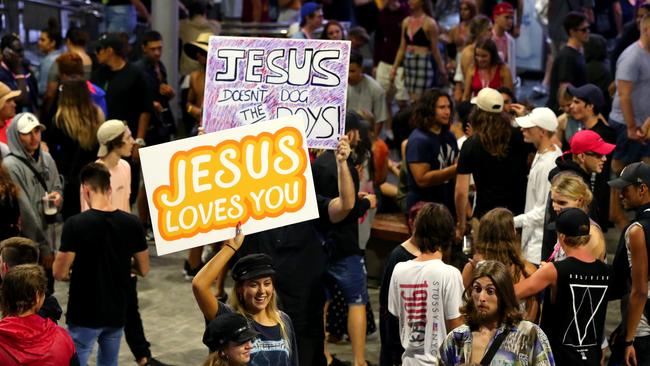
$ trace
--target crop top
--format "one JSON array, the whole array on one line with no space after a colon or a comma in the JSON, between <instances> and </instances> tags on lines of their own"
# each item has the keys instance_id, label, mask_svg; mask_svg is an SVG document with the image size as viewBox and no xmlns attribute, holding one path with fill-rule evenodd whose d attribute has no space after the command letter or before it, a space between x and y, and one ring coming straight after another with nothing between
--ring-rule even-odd
<instances>
[{"instance_id":1,"label":"crop top","mask_svg":"<svg viewBox=\"0 0 650 366\"><path fill-rule=\"evenodd\" d=\"M431 44L430 40L427 37L422 27L420 27L413 35L412 37L409 37L408 30L405 32L404 36L407 43L407 45L412 45L416 46L429 47Z\"/></svg>"}]
</instances>

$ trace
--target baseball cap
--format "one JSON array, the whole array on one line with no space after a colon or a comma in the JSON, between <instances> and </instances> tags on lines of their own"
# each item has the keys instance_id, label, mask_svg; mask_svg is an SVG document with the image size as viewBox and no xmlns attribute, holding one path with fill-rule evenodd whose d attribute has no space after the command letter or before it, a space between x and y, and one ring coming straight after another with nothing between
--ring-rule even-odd
<instances>
[{"instance_id":1,"label":"baseball cap","mask_svg":"<svg viewBox=\"0 0 650 366\"><path fill-rule=\"evenodd\" d=\"M236 282L274 275L275 273L272 258L265 254L251 254L243 257L236 262L232 269L232 277Z\"/></svg>"},{"instance_id":2,"label":"baseball cap","mask_svg":"<svg viewBox=\"0 0 650 366\"><path fill-rule=\"evenodd\" d=\"M498 113L502 112L504 103L503 97L497 90L487 87L480 90L476 97L471 99L471 103L477 105L478 108L484 111L494 113Z\"/></svg>"},{"instance_id":3,"label":"baseball cap","mask_svg":"<svg viewBox=\"0 0 650 366\"><path fill-rule=\"evenodd\" d=\"M113 33L106 33L101 36L97 41L96 51L107 48L112 48L115 53L119 55L123 55L123 53L125 46L125 41L119 34Z\"/></svg>"},{"instance_id":4,"label":"baseball cap","mask_svg":"<svg viewBox=\"0 0 650 366\"><path fill-rule=\"evenodd\" d=\"M590 223L589 216L582 210L578 208L564 208L558 215L554 223L555 229L557 232L572 237L588 235L590 230Z\"/></svg>"},{"instance_id":5,"label":"baseball cap","mask_svg":"<svg viewBox=\"0 0 650 366\"><path fill-rule=\"evenodd\" d=\"M185 44L183 48L187 56L196 61L196 54L199 52L203 52L207 53L209 46L209 38L214 34L207 32L199 34L199 35L195 41Z\"/></svg>"},{"instance_id":6,"label":"baseball cap","mask_svg":"<svg viewBox=\"0 0 650 366\"><path fill-rule=\"evenodd\" d=\"M312 14L317 10L321 8L322 7L318 4L314 2L307 2L302 5L300 13L301 15L301 19L303 20L308 16Z\"/></svg>"},{"instance_id":7,"label":"baseball cap","mask_svg":"<svg viewBox=\"0 0 650 366\"><path fill-rule=\"evenodd\" d=\"M46 129L45 125L41 124L38 119L34 114L27 112L21 113L16 115L13 119L13 123L15 123L17 131L22 134L27 134L31 132L34 128L39 127L43 130Z\"/></svg>"},{"instance_id":8,"label":"baseball cap","mask_svg":"<svg viewBox=\"0 0 650 366\"><path fill-rule=\"evenodd\" d=\"M553 132L557 129L558 123L557 118L555 114L551 109L544 107L533 108L532 112L525 116L519 117L515 119L518 126L524 128L539 127L545 130Z\"/></svg>"},{"instance_id":9,"label":"baseball cap","mask_svg":"<svg viewBox=\"0 0 650 366\"><path fill-rule=\"evenodd\" d=\"M615 144L606 143L602 138L602 137L595 132L590 130L582 130L573 135L569 143L570 147L570 150L564 153L581 154L587 152L593 152L604 155L610 154L615 148Z\"/></svg>"},{"instance_id":10,"label":"baseball cap","mask_svg":"<svg viewBox=\"0 0 650 366\"><path fill-rule=\"evenodd\" d=\"M509 3L504 1L497 4L493 9L493 15L492 13L493 18L495 18L500 15L505 14L513 14L514 10L513 6Z\"/></svg>"},{"instance_id":11,"label":"baseball cap","mask_svg":"<svg viewBox=\"0 0 650 366\"><path fill-rule=\"evenodd\" d=\"M14 90L10 89L7 85L1 82L0 83L0 109L2 109L7 101L20 95L22 91L18 90Z\"/></svg>"},{"instance_id":12,"label":"baseball cap","mask_svg":"<svg viewBox=\"0 0 650 366\"><path fill-rule=\"evenodd\" d=\"M569 85L567 89L568 94L579 99L584 101L588 104L594 105L597 110L601 111L605 104L605 100L602 92L600 88L593 84L586 84L580 87L576 87Z\"/></svg>"},{"instance_id":13,"label":"baseball cap","mask_svg":"<svg viewBox=\"0 0 650 366\"><path fill-rule=\"evenodd\" d=\"M218 316L209 323L204 332L203 339L203 343L213 352L225 344L232 341L238 344L242 344L257 337L258 332L252 329L246 318L240 314L236 313L227 313Z\"/></svg>"},{"instance_id":14,"label":"baseball cap","mask_svg":"<svg viewBox=\"0 0 650 366\"><path fill-rule=\"evenodd\" d=\"M620 189L624 188L629 185L643 183L650 186L650 165L643 162L637 162L629 165L624 168L618 178L609 181L608 184L612 187Z\"/></svg>"},{"instance_id":15,"label":"baseball cap","mask_svg":"<svg viewBox=\"0 0 650 366\"><path fill-rule=\"evenodd\" d=\"M348 38L350 38L354 36L359 37L363 39L367 42L371 39L366 29L360 26L351 27L348 33Z\"/></svg>"},{"instance_id":16,"label":"baseball cap","mask_svg":"<svg viewBox=\"0 0 650 366\"><path fill-rule=\"evenodd\" d=\"M124 121L113 119L104 122L97 131L97 138L100 145L97 155L99 157L105 157L108 153L108 148L106 144L119 136L126 130L127 126Z\"/></svg>"},{"instance_id":17,"label":"baseball cap","mask_svg":"<svg viewBox=\"0 0 650 366\"><path fill-rule=\"evenodd\" d=\"M347 113L346 111L345 122L345 130L344 128L345 133L355 129L360 130L361 126L361 123L359 117L355 112L349 111Z\"/></svg>"}]
</instances>

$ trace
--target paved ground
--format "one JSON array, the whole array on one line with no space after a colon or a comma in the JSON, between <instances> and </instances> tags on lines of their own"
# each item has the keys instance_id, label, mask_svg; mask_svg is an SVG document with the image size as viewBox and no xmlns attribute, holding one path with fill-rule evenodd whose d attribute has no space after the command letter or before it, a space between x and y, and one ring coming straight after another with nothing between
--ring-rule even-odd
<instances>
[{"instance_id":1,"label":"paved ground","mask_svg":"<svg viewBox=\"0 0 650 366\"><path fill-rule=\"evenodd\" d=\"M151 349L155 357L162 361L176 365L200 365L208 353L201 341L204 325L202 316L194 301L190 283L183 278L181 271L185 252L158 257L152 254L151 259L151 271L148 277L140 280L138 286L141 311L147 336L151 344ZM377 365L379 353L379 338L375 336L368 341L366 352L368 360ZM619 321L618 302L609 303L606 330L611 331ZM351 360L351 355L349 342L338 345L331 345L331 351L344 360ZM56 295L65 310L67 300L67 283L57 283ZM120 355L120 365L135 364L126 344L123 340ZM608 235L608 252L612 258L619 232L611 229ZM378 319L378 289L372 287L369 292L375 314L375 319ZM151 245L150 250L155 254L155 248ZM89 365L95 365L93 360Z\"/></svg>"}]
</instances>

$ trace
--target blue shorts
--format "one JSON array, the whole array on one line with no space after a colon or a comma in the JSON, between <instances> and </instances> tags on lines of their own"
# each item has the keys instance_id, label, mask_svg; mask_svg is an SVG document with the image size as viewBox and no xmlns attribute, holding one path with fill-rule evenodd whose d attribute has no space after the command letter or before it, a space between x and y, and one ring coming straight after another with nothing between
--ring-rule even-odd
<instances>
[{"instance_id":1,"label":"blue shorts","mask_svg":"<svg viewBox=\"0 0 650 366\"><path fill-rule=\"evenodd\" d=\"M353 255L338 260L329 264L326 274L326 279L328 284L327 289L332 289L334 282L338 286L342 293L345 300L348 305L364 305L368 303L367 280L367 275L365 265L365 261L363 257L359 255ZM330 299L332 297L329 291L326 298Z\"/></svg>"},{"instance_id":2,"label":"blue shorts","mask_svg":"<svg viewBox=\"0 0 650 366\"><path fill-rule=\"evenodd\" d=\"M620 160L626 165L635 162L641 161L641 158L650 157L650 142L642 143L641 142L628 139L627 134L627 126L623 123L617 122L619 121L610 120L610 126L615 129L617 134L616 147L613 153L613 159Z\"/></svg>"}]
</instances>

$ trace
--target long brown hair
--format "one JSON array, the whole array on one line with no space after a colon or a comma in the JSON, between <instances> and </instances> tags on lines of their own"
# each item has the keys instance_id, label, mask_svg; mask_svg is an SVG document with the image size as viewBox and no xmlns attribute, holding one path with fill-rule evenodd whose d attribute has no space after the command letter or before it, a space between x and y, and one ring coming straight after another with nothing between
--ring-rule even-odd
<instances>
[{"instance_id":1,"label":"long brown hair","mask_svg":"<svg viewBox=\"0 0 650 366\"><path fill-rule=\"evenodd\" d=\"M504 208L495 208L486 213L480 220L479 224L478 237L475 249L477 253L483 254L486 260L495 260L501 262L508 268L512 268L512 277L515 282L519 282L522 276L528 277L525 268L525 261L521 255L520 246L516 235L513 216L512 212Z\"/></svg>"},{"instance_id":2,"label":"long brown hair","mask_svg":"<svg viewBox=\"0 0 650 366\"><path fill-rule=\"evenodd\" d=\"M485 277L490 278L495 287L498 300L498 308L497 313L501 324L505 324L509 326L516 326L523 318L523 314L519 308L519 304L516 297L512 277L504 264L493 260L489 260L480 264L474 272L472 279L463 294L463 305L460 309L461 314L465 317L466 324L473 330L477 329L480 324L480 317L478 313L472 297L473 285L476 280Z\"/></svg>"},{"instance_id":3,"label":"long brown hair","mask_svg":"<svg viewBox=\"0 0 650 366\"><path fill-rule=\"evenodd\" d=\"M60 92L58 108L55 117L55 125L66 133L69 137L78 142L81 147L86 150L91 150L97 143L96 131L104 120L103 113L99 107L92 102L91 96L86 84L86 81L80 78L74 77L73 78L62 82L60 86Z\"/></svg>"},{"instance_id":4,"label":"long brown hair","mask_svg":"<svg viewBox=\"0 0 650 366\"><path fill-rule=\"evenodd\" d=\"M487 112L476 107L470 116L470 122L474 133L478 135L483 146L488 153L499 158L505 158L508 152L508 147L512 133L512 129L509 117L502 113L497 113Z\"/></svg>"},{"instance_id":5,"label":"long brown hair","mask_svg":"<svg viewBox=\"0 0 650 366\"><path fill-rule=\"evenodd\" d=\"M0 155L0 200L5 200L12 197L17 199L18 195L18 188L11 178L9 174L2 163L2 158Z\"/></svg>"}]
</instances>

